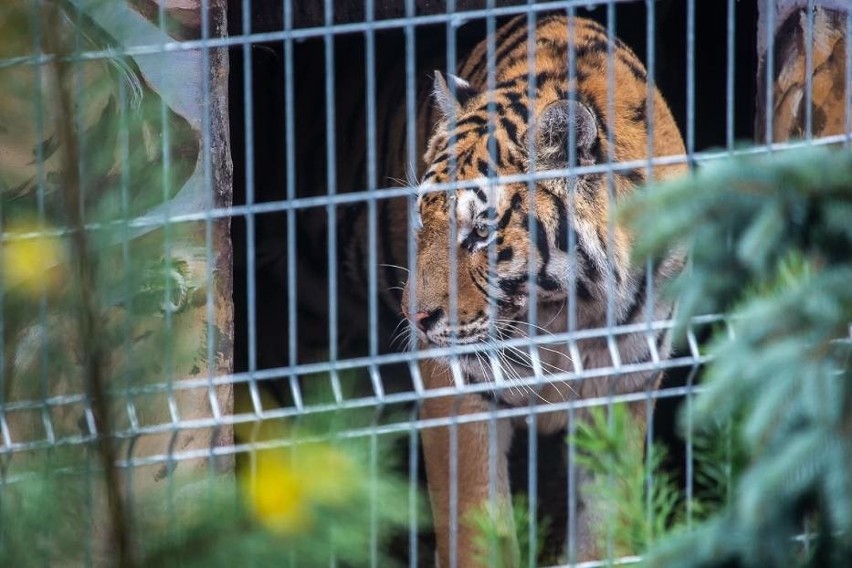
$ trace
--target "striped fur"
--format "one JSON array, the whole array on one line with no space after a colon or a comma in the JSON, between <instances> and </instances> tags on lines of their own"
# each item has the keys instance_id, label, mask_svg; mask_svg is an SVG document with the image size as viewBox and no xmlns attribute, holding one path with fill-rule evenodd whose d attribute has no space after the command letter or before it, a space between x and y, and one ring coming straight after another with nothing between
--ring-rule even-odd
<instances>
[{"instance_id":1,"label":"striped fur","mask_svg":"<svg viewBox=\"0 0 852 568\"><path fill-rule=\"evenodd\" d=\"M496 358L476 354L459 357L464 381L486 383L557 372L648 362L656 349L660 358L669 356L669 340L662 330L649 342L644 334L617 335L618 360L614 360L606 338L584 340L576 344L582 361L575 361L566 344L549 344L534 357L528 348L505 348L498 340L567 331L572 309L580 330L670 317L674 306L648 291L650 282L655 292L682 267L683 259L678 251L655 265L649 277L644 266L631 266L630 251L634 235L613 220L613 205L649 179L664 179L684 173L683 165L632 168L573 176L559 176L529 184L524 181L501 181L501 177L563 168L647 160L650 148L653 156L683 155L683 142L661 93L650 92L646 72L638 58L619 40L610 41L604 29L593 21L555 16L540 17L533 34L535 60L530 60L530 33L525 15L510 21L496 31L492 81L489 77L487 41L481 42L459 66L459 77L436 75L434 97L440 116L428 142L418 204L416 271L402 297L403 311L422 323L417 331L421 346L476 344L496 346ZM514 427L502 427L497 456L489 456L487 424L470 424L456 434L462 469L457 480L449 480L450 434L443 428L425 430L423 436L441 566L449 563L450 540L456 535L459 565L472 566L474 534L462 524L457 532L449 527L449 487L455 483L460 517L487 501L489 485L508 500L505 457ZM510 405L540 404L658 387L660 373L642 372L574 382L553 381L534 392L528 388L497 389L495 402ZM464 401L441 399L426 402L421 413L424 418L443 418L457 412L487 411L490 403L481 397L465 397ZM576 520L581 559L595 556L592 505L585 504ZM435 389L453 384L445 360L432 360L420 366L427 386ZM538 430L554 432L566 426L564 412L540 415ZM529 322L530 301L536 301L536 322ZM445 184L459 180L465 187L444 191ZM416 292L416 305L408 305L408 286ZM491 461L496 462L497 479L489 483ZM565 149L574 140L573 157ZM457 314L450 314L451 303L457 304Z\"/></svg>"}]
</instances>

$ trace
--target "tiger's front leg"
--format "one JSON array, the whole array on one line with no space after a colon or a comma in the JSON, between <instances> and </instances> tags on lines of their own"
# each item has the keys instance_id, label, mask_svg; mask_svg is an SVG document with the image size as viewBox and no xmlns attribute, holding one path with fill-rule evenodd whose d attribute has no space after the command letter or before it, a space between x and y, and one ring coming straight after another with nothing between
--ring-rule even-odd
<instances>
[{"instance_id":1,"label":"tiger's front leg","mask_svg":"<svg viewBox=\"0 0 852 568\"><path fill-rule=\"evenodd\" d=\"M489 421L484 420L465 424L424 428L421 433L437 548L436 552L437 566L467 568L488 566L489 551L478 549L478 530L470 521L471 515L493 503L497 505L496 510L509 510L511 499L508 475L507 454L513 428L507 419L498 421L496 445L489 443ZM425 420L437 419L446 423L454 417L490 411L489 402L479 395L461 395L424 400L420 408L420 419ZM432 361L421 361L420 368L426 389L444 388L450 385L446 368ZM517 543L514 538L514 527L511 527L512 542L499 553L505 555L502 566L515 566L518 560ZM491 480L490 465L492 459L496 466ZM489 454L491 447L496 447L496 455L492 458ZM452 459L456 464L453 472ZM493 487L493 495L488 494Z\"/></svg>"}]
</instances>

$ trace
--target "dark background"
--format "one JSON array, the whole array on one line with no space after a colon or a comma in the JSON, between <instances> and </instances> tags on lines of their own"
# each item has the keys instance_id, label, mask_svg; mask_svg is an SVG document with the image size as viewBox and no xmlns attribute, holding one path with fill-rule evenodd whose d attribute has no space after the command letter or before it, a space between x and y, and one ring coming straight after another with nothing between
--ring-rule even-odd
<instances>
[{"instance_id":1,"label":"dark background","mask_svg":"<svg viewBox=\"0 0 852 568\"><path fill-rule=\"evenodd\" d=\"M727 146L729 139L751 141L754 136L757 16L757 2L735 1L734 84L733 101L727 101L728 2L695 1L694 99L695 103L694 125L687 124L687 0L663 0L655 2L655 80L670 106L685 140L691 131L697 151ZM286 198L284 61L282 41L251 45L252 76L250 93L246 93L242 46L231 49L230 102L231 140L234 169L234 204L245 204L246 146L245 97L250 94L253 107L253 148L256 202ZM310 191L310 175L325 175L325 134L324 102L324 40L316 37L295 43L294 52L297 170L299 194ZM286 275L260 262L256 272L258 363L260 368L287 365L286 340L282 330L287 326ZM246 222L239 216L233 218L235 322L235 371L248 369ZM364 91L364 33L334 35L336 85L339 98ZM617 2L615 9L617 35L647 64L647 11L645 2ZM685 455L684 443L675 430L677 410L683 399L662 398L656 405L654 437L669 446L669 468L683 476ZM418 76L430 75L435 60L445 61L446 24L416 26L416 60ZM385 70L384 60L405 57L405 39L402 27L376 33L377 85L403 78ZM252 32L272 32L283 29L282 0L252 0L250 22ZM256 244L285 247L283 214L257 216ZM323 2L294 2L293 28L309 28L324 24ZM485 20L472 18L456 30L457 50L460 60L469 48L486 36ZM364 22L363 0L335 0L334 23ZM404 17L405 1L377 0L374 20ZM236 35L243 33L242 1L229 2L229 34ZM416 0L416 15L446 14L446 2ZM669 371L663 386L683 385L689 380L690 368ZM592 10L576 9L576 14L606 23L607 6L599 6ZM484 0L457 0L455 12L484 8ZM726 132L727 104L733 104L734 133ZM518 436L515 451L525 454L525 436ZM525 484L526 467L519 467L517 483ZM338 141L338 149L343 144L363 144L363 139ZM505 0L495 2L499 6L526 3ZM548 440L541 440L538 452L547 452ZM561 446L565 440L560 437L550 443ZM353 119L338 115L338 121Z\"/></svg>"}]
</instances>

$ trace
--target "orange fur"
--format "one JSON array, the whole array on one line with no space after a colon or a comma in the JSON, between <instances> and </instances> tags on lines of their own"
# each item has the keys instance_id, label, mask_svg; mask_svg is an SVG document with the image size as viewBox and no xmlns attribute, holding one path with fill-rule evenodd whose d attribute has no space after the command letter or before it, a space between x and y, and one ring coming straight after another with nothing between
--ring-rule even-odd
<instances>
[{"instance_id":1,"label":"orange fur","mask_svg":"<svg viewBox=\"0 0 852 568\"><path fill-rule=\"evenodd\" d=\"M644 270L630 265L631 233L613 221L613 203L646 180L668 178L685 172L685 165L656 166L651 174L643 165L626 171L538 181L533 199L527 182L501 183L498 177L569 166L562 147L570 120L574 120L577 166L588 166L648 159L649 147L653 156L683 155L683 142L666 103L659 91L651 91L652 115L648 110L649 89L641 61L619 41L609 43L604 28L588 20L541 16L534 31L535 59L529 60L528 26L522 16L496 30L494 67L488 70L487 42L482 41L458 67L462 82L452 77L458 98L454 100L442 76L436 79L437 100L447 115L435 127L424 156L426 166L419 204L422 226L417 235L416 271L401 298L404 313L430 314L430 328L419 333L423 344L440 345L489 340L494 327L502 325L488 314L518 323L504 330L506 336L517 336L517 327L526 325L527 303L538 298L540 314L560 313L570 299L567 270L577 275L576 314L581 328L605 327L609 293L618 323L628 323L648 308L658 320L670 317L672 306L663 300L642 297ZM423 441L441 566L449 566L450 542L456 539L458 566L475 566L471 529L461 521L487 501L489 484L488 423L460 425L454 434L446 427L423 430ZM570 384L561 381L548 384L537 395L546 402L657 387L660 374L638 373ZM479 394L428 401L423 403L421 417L430 419L488 410L494 404L529 404L529 396L504 390L490 402ZM543 372L576 370L565 345L556 346L540 357L548 365ZM420 365L427 388L449 387L445 363L431 360ZM594 515L577 519L581 560L596 555L590 528ZM584 367L612 366L605 347L591 340L584 344ZM479 359L468 357L463 365L467 382L497 381ZM675 251L654 271L655 288L681 269L683 257ZM496 500L510 500L504 452L497 456ZM647 343L628 335L618 341L624 357L646 357ZM460 525L457 533L450 533L449 491L456 484ZM543 414L538 427L552 431L564 426L564 414ZM450 437L457 436L458 477L449 479ZM428 187L455 181L467 182L471 187L435 192ZM668 356L668 338L662 331L657 339L660 357ZM564 235L570 229L576 235L576 249L569 251ZM534 298L526 280L531 269L537 276ZM408 287L415 286L417 305L408 305ZM568 75L569 51L573 51L577 70ZM458 312L450 319L451 294L455 296ZM530 236L530 222L537 224L536 246ZM498 178L491 182L480 181L486 170ZM524 368L505 364L509 377ZM536 78L534 97L530 98L530 75ZM653 123L653 138L649 146L649 122ZM500 429L520 427L500 422Z\"/></svg>"}]
</instances>

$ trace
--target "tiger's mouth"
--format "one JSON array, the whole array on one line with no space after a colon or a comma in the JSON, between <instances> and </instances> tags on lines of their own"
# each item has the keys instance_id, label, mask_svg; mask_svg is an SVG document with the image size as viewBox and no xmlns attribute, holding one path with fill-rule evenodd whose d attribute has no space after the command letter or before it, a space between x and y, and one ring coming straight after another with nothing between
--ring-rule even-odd
<instances>
[{"instance_id":1,"label":"tiger's mouth","mask_svg":"<svg viewBox=\"0 0 852 568\"><path fill-rule=\"evenodd\" d=\"M498 324L491 327L484 327L475 331L446 332L440 335L426 338L428 345L438 347L465 347L464 352L442 358L447 365L454 359L458 361L468 380L475 383L498 382L502 380L515 380L531 377L534 373L533 357L526 346L519 346L506 342L529 337L520 327L522 322L511 322L511 324ZM476 346L476 350L471 352L469 346Z\"/></svg>"},{"instance_id":2,"label":"tiger's mouth","mask_svg":"<svg viewBox=\"0 0 852 568\"><path fill-rule=\"evenodd\" d=\"M548 375L570 372L573 368L570 356L557 344L529 342L531 335L546 334L552 332L543 327L530 324L521 319L505 319L494 323L486 322L455 334L447 328L427 341L432 347L447 347L458 346L462 352L437 358L450 369L456 362L463 375L462 379L468 384L492 384L492 396L512 406L526 403L538 397L538 387L534 383Z\"/></svg>"}]
</instances>

